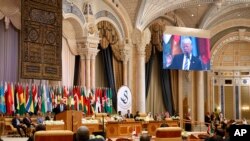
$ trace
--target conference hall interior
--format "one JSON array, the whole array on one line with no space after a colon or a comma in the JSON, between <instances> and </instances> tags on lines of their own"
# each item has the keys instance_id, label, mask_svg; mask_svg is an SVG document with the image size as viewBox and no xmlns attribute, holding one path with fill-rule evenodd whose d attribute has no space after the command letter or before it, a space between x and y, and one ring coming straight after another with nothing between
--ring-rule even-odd
<instances>
[{"instance_id":1,"label":"conference hall interior","mask_svg":"<svg viewBox=\"0 0 250 141\"><path fill-rule=\"evenodd\" d=\"M130 141L228 141L232 138L229 134L233 125L248 125L250 121L250 0L0 0L0 140L11 141Z\"/></svg>"}]
</instances>

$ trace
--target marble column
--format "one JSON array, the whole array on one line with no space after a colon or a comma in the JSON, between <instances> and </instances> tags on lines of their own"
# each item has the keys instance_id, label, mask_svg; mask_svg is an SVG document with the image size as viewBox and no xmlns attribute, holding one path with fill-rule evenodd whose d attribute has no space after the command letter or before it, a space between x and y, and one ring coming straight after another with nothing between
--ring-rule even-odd
<instances>
[{"instance_id":1,"label":"marble column","mask_svg":"<svg viewBox=\"0 0 250 141\"><path fill-rule=\"evenodd\" d=\"M99 37L83 37L78 43L78 47L77 49L78 53L81 57L81 86L86 86L87 90L91 90L90 89L95 87L95 57L99 50L97 48L99 41Z\"/></svg>"},{"instance_id":2,"label":"marble column","mask_svg":"<svg viewBox=\"0 0 250 141\"><path fill-rule=\"evenodd\" d=\"M128 72L127 69L128 71L128 66L127 68L128 64L128 59L125 59L123 62L123 85L127 85L126 86L128 85L128 74L127 76Z\"/></svg>"},{"instance_id":3,"label":"marble column","mask_svg":"<svg viewBox=\"0 0 250 141\"><path fill-rule=\"evenodd\" d=\"M95 64L96 58L95 60L98 51L100 50L96 50L96 52L94 52L91 56L91 88L95 88L95 78L96 80L95 75Z\"/></svg>"},{"instance_id":4,"label":"marble column","mask_svg":"<svg viewBox=\"0 0 250 141\"><path fill-rule=\"evenodd\" d=\"M204 88L204 72L200 71L198 71L197 74L197 88L196 86L197 90L197 118L198 122L204 122L204 114L205 116L204 108L205 110L204 105L205 107L204 100L204 91L205 93Z\"/></svg>"},{"instance_id":5,"label":"marble column","mask_svg":"<svg viewBox=\"0 0 250 141\"><path fill-rule=\"evenodd\" d=\"M90 54L86 54L86 86L87 90L90 90L90 59L91 55Z\"/></svg>"},{"instance_id":6,"label":"marble column","mask_svg":"<svg viewBox=\"0 0 250 141\"><path fill-rule=\"evenodd\" d=\"M136 28L133 32L132 35L132 45L133 43L136 47L137 51L137 69L136 74L137 78L136 97L136 106L138 111L142 112L146 112L146 95L145 97L146 92L145 75L145 55L146 55L145 51L146 45L150 43L151 37L151 33L148 27L145 30L141 31L140 30Z\"/></svg>"},{"instance_id":7,"label":"marble column","mask_svg":"<svg viewBox=\"0 0 250 141\"><path fill-rule=\"evenodd\" d=\"M131 45L127 42L123 44L122 42L120 45L122 47L120 51L122 60L123 62L123 85L129 86L128 85L128 66L129 54L129 50L131 47Z\"/></svg>"},{"instance_id":8,"label":"marble column","mask_svg":"<svg viewBox=\"0 0 250 141\"><path fill-rule=\"evenodd\" d=\"M82 55L80 57L81 64L80 65L81 69L80 67L80 84L81 86L85 86L86 85L85 80L85 75L86 77L85 73L86 75L85 70L85 57L86 56Z\"/></svg>"},{"instance_id":9,"label":"marble column","mask_svg":"<svg viewBox=\"0 0 250 141\"><path fill-rule=\"evenodd\" d=\"M145 95L146 91L145 76L145 47L143 48L139 48L138 51L138 59L137 64L138 62L137 68L138 66L137 71L137 78L138 82L137 85L138 83L137 94L137 110L144 113L145 111L146 113L146 99Z\"/></svg>"}]
</instances>

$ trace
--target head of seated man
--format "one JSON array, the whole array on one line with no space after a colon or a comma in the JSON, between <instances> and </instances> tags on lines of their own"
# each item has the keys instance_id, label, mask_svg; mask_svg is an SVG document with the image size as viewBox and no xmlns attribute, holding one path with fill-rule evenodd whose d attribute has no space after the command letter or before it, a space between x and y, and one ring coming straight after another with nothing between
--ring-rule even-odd
<instances>
[{"instance_id":1,"label":"head of seated man","mask_svg":"<svg viewBox=\"0 0 250 141\"><path fill-rule=\"evenodd\" d=\"M89 140L89 135L90 137L89 130L86 126L82 126L78 128L76 132L76 141L85 141Z\"/></svg>"},{"instance_id":2,"label":"head of seated man","mask_svg":"<svg viewBox=\"0 0 250 141\"><path fill-rule=\"evenodd\" d=\"M161 124L160 127L169 127L169 125L168 124L164 122L164 123Z\"/></svg>"},{"instance_id":3,"label":"head of seated man","mask_svg":"<svg viewBox=\"0 0 250 141\"><path fill-rule=\"evenodd\" d=\"M46 126L43 124L39 124L35 127L35 131L34 129L33 134L38 131L45 131L46 130Z\"/></svg>"},{"instance_id":4,"label":"head of seated man","mask_svg":"<svg viewBox=\"0 0 250 141\"><path fill-rule=\"evenodd\" d=\"M35 129L35 131L45 131L46 130L46 126L43 124L38 124Z\"/></svg>"},{"instance_id":5,"label":"head of seated man","mask_svg":"<svg viewBox=\"0 0 250 141\"><path fill-rule=\"evenodd\" d=\"M140 137L140 141L150 141L151 139L151 137L146 134L142 134Z\"/></svg>"}]
</instances>

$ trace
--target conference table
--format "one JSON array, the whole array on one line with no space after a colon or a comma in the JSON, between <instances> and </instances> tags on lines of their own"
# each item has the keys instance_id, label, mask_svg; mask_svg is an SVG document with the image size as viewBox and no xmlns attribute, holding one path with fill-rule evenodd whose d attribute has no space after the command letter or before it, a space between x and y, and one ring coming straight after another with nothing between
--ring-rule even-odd
<instances>
[{"instance_id":1,"label":"conference table","mask_svg":"<svg viewBox=\"0 0 250 141\"><path fill-rule=\"evenodd\" d=\"M155 136L156 130L159 126L160 127L163 122L167 123L170 127L175 127L179 126L179 120L167 120L165 121L146 121L148 122L142 121L110 121L106 123L106 137L110 138L119 137L131 137L133 130L136 134L140 134L143 131L147 131L149 135L154 136Z\"/></svg>"},{"instance_id":2,"label":"conference table","mask_svg":"<svg viewBox=\"0 0 250 141\"><path fill-rule=\"evenodd\" d=\"M142 129L142 122L137 121L131 122L133 121L129 122L123 121L118 122L120 121L111 121L106 123L106 137L109 138L126 137L132 137L132 133L134 132L137 133L141 133Z\"/></svg>"}]
</instances>

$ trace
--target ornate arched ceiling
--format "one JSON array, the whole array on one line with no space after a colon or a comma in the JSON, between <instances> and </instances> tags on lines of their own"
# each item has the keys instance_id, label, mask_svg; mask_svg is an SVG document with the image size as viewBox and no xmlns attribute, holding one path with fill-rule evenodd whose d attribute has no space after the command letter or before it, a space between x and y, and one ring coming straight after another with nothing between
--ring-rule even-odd
<instances>
[{"instance_id":1,"label":"ornate arched ceiling","mask_svg":"<svg viewBox=\"0 0 250 141\"><path fill-rule=\"evenodd\" d=\"M167 0L169 1L163 0L152 0L148 1L146 0L142 0L142 2L139 9L136 23L136 27L141 30L143 30L147 25L160 16L161 16L169 12L183 8L186 8L192 6L192 7L196 5L198 6L200 4L207 4L215 2L212 0L172 0ZM185 18L189 18L191 17L187 17ZM197 8L193 9L196 10L196 9Z\"/></svg>"},{"instance_id":2,"label":"ornate arched ceiling","mask_svg":"<svg viewBox=\"0 0 250 141\"><path fill-rule=\"evenodd\" d=\"M234 19L240 19L238 18L245 19L250 19L250 4L246 3L237 3L235 4L225 4L223 7L219 8L215 5L210 8L209 11L206 12L206 14L203 19L202 23L200 24L200 28L207 29L208 29L223 22Z\"/></svg>"},{"instance_id":3,"label":"ornate arched ceiling","mask_svg":"<svg viewBox=\"0 0 250 141\"><path fill-rule=\"evenodd\" d=\"M134 26L140 30L142 30L149 26L152 22L160 17L173 13L183 21L183 25L187 27L191 27L198 28L208 29L213 27L220 23L225 22L228 20L237 19L239 18L250 19L250 0L236 0L238 1L232 0L113 0L116 1L120 1L123 7L126 7L127 11L132 22Z\"/></svg>"},{"instance_id":4,"label":"ornate arched ceiling","mask_svg":"<svg viewBox=\"0 0 250 141\"><path fill-rule=\"evenodd\" d=\"M238 26L236 27L229 28L220 32L212 37L210 41L211 41L211 47L214 47L215 43L217 43L217 41L221 39L222 38L224 38L222 37L233 32L238 32L240 28L241 29L246 29L246 32L250 32L250 28L247 28L242 26Z\"/></svg>"},{"instance_id":5,"label":"ornate arched ceiling","mask_svg":"<svg viewBox=\"0 0 250 141\"><path fill-rule=\"evenodd\" d=\"M250 56L249 58L250 50L249 46L250 44L250 33L245 30L237 32L232 32L222 37L215 43L214 47L211 52L211 68L214 70L230 70L235 69L239 70L246 69L250 69Z\"/></svg>"}]
</instances>

